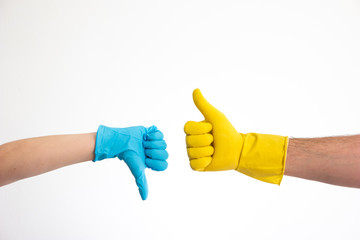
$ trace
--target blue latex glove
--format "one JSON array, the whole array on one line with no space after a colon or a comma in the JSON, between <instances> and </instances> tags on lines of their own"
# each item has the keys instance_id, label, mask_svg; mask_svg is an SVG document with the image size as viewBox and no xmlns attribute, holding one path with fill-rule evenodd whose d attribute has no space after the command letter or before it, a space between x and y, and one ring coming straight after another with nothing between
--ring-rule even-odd
<instances>
[{"instance_id":1,"label":"blue latex glove","mask_svg":"<svg viewBox=\"0 0 360 240\"><path fill-rule=\"evenodd\" d=\"M100 160L117 157L121 160L124 160L128 166L136 181L142 199L145 200L148 195L148 186L145 174L145 170L147 167L156 171L162 171L166 169L168 165L166 161L168 154L166 150L166 143L163 139L163 134L154 126L147 128L142 126L123 128L112 128L100 125L98 129L96 138L95 157L94 162Z\"/></svg>"}]
</instances>

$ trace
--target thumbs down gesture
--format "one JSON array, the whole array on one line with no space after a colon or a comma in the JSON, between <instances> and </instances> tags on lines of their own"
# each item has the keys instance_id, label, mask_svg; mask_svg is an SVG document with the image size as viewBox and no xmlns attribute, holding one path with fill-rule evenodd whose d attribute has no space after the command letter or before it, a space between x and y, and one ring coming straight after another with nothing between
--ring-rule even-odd
<instances>
[{"instance_id":1,"label":"thumbs down gesture","mask_svg":"<svg viewBox=\"0 0 360 240\"><path fill-rule=\"evenodd\" d=\"M142 200L146 199L148 195L148 185L144 169L149 168L156 171L162 171L166 169L168 165L166 161L168 154L166 150L167 145L163 138L163 134L154 126L147 128L141 126L122 128L112 128L100 125L97 132L95 152L95 157L94 161L117 157L126 163L135 179L136 184L138 187Z\"/></svg>"}]
</instances>

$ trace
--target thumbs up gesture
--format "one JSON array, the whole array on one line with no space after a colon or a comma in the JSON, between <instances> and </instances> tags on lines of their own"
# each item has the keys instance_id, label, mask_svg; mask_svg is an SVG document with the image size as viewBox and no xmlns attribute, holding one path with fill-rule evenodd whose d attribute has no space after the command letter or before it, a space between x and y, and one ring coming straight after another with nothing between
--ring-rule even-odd
<instances>
[{"instance_id":1,"label":"thumbs up gesture","mask_svg":"<svg viewBox=\"0 0 360 240\"><path fill-rule=\"evenodd\" d=\"M190 161L190 165L193 170L200 171L212 171L235 170L259 180L271 183L280 184L284 171L288 138L282 136L252 133L245 134L237 132L226 116L210 104L203 96L199 89L195 89L193 93L193 99L196 106L206 120L199 122L190 121L185 124L184 130L186 134L186 139L187 151Z\"/></svg>"},{"instance_id":2,"label":"thumbs up gesture","mask_svg":"<svg viewBox=\"0 0 360 240\"><path fill-rule=\"evenodd\" d=\"M187 150L190 160L190 164L193 170L202 171L210 171L233 170L237 168L239 162L240 154L244 140L244 135L236 131L236 130L223 113L219 111L209 103L203 96L199 89L195 89L193 93L193 99L196 106L205 118L205 121L199 122L190 121L186 123L184 128L186 135Z\"/></svg>"}]
</instances>

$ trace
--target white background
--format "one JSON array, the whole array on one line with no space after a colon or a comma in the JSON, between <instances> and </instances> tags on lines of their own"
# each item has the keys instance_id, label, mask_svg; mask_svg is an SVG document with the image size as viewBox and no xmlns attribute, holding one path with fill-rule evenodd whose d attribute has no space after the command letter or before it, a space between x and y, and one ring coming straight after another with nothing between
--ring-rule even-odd
<instances>
[{"instance_id":1,"label":"white background","mask_svg":"<svg viewBox=\"0 0 360 240\"><path fill-rule=\"evenodd\" d=\"M202 117L192 102L192 90L199 87L209 101L227 115L240 132L256 132L302 137L329 136L359 133L360 119L359 103L360 59L360 2L347 0L272 1L248 0L131 1L113 0L90 1L0 0L0 144L22 138L56 134L94 132L100 124L116 127L156 124L163 132L168 145L169 167L165 172L146 171L149 185L149 199L142 202L132 176L124 163L115 159L78 164L14 183L0 188L0 240L41 239L302 239L360 239L360 190L333 186L284 176L281 187L260 182L236 172L198 173L190 169L186 153L183 126L187 120L201 121Z\"/></svg>"}]
</instances>

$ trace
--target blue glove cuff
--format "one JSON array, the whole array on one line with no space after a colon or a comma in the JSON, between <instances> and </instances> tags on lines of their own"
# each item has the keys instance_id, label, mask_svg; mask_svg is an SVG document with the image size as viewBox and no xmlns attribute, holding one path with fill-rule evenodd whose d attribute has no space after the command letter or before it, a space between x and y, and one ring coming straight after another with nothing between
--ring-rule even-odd
<instances>
[{"instance_id":1,"label":"blue glove cuff","mask_svg":"<svg viewBox=\"0 0 360 240\"><path fill-rule=\"evenodd\" d=\"M101 144L104 133L105 126L101 125L100 125L98 129L96 137L95 152L95 159L92 161L95 162L107 158L107 154L102 151L101 148Z\"/></svg>"}]
</instances>

